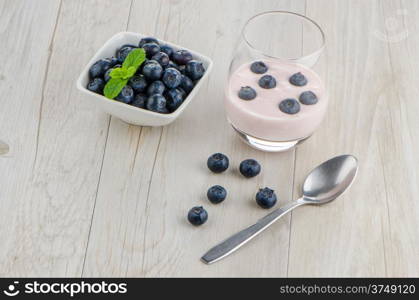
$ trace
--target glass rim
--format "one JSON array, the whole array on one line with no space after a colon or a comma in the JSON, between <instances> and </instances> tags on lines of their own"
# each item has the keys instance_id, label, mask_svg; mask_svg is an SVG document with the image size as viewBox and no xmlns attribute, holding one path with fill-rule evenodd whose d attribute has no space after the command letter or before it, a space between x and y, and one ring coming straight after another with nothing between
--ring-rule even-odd
<instances>
[{"instance_id":1,"label":"glass rim","mask_svg":"<svg viewBox=\"0 0 419 300\"><path fill-rule=\"evenodd\" d=\"M301 14L289 11L279 10L273 10L271 11L265 11L257 14L249 18L244 25L242 30L241 35L248 47L255 51L260 53L265 56L269 58L276 59L282 59L292 61L300 60L319 54L324 50L326 41L325 35L322 29L319 24L312 19L308 17ZM288 15L303 19L303 20L307 21L313 25L317 28L321 35L321 43L320 47L316 50L308 54L297 57L289 58L291 57L280 57L271 55L261 50L256 47L250 42L246 36L246 29L251 22L260 17L264 16L269 14L281 14Z\"/></svg>"}]
</instances>

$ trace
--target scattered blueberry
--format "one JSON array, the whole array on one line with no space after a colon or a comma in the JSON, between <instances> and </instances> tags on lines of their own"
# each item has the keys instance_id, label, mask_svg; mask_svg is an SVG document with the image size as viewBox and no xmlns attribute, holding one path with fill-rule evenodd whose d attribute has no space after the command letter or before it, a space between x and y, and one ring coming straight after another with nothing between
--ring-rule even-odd
<instances>
[{"instance_id":1,"label":"scattered blueberry","mask_svg":"<svg viewBox=\"0 0 419 300\"><path fill-rule=\"evenodd\" d=\"M264 62L260 61L256 61L251 64L250 68L252 72L258 74L262 74L267 72L268 68Z\"/></svg>"},{"instance_id":2,"label":"scattered blueberry","mask_svg":"<svg viewBox=\"0 0 419 300\"><path fill-rule=\"evenodd\" d=\"M163 81L165 85L169 88L175 88L181 84L182 76L180 72L177 69L173 68L168 68L164 70L163 75L162 81Z\"/></svg>"},{"instance_id":3,"label":"scattered blueberry","mask_svg":"<svg viewBox=\"0 0 419 300\"><path fill-rule=\"evenodd\" d=\"M148 95L141 93L139 93L135 95L134 99L130 104L139 108L145 108L146 102L148 97L146 96Z\"/></svg>"},{"instance_id":4,"label":"scattered blueberry","mask_svg":"<svg viewBox=\"0 0 419 300\"><path fill-rule=\"evenodd\" d=\"M296 86L303 86L307 84L307 80L305 76L300 72L294 74L289 78L289 82L292 84Z\"/></svg>"},{"instance_id":5,"label":"scattered blueberry","mask_svg":"<svg viewBox=\"0 0 419 300\"><path fill-rule=\"evenodd\" d=\"M160 47L162 52L166 53L169 57L172 57L173 52L174 52L173 48L167 45L161 45L161 47Z\"/></svg>"},{"instance_id":6,"label":"scattered blueberry","mask_svg":"<svg viewBox=\"0 0 419 300\"><path fill-rule=\"evenodd\" d=\"M109 68L111 68L111 64L110 60L106 59L101 59L93 64L90 68L89 70L89 74L91 78L102 77Z\"/></svg>"},{"instance_id":7,"label":"scattered blueberry","mask_svg":"<svg viewBox=\"0 0 419 300\"><path fill-rule=\"evenodd\" d=\"M185 70L185 73L192 81L200 79L204 75L205 71L205 69L202 63L203 62L201 62L194 60L189 60L191 61L187 62Z\"/></svg>"},{"instance_id":8,"label":"scattered blueberry","mask_svg":"<svg viewBox=\"0 0 419 300\"><path fill-rule=\"evenodd\" d=\"M254 177L258 175L259 174L261 170L261 166L260 165L256 160L252 159L247 159L243 161L240 164L239 170L242 175L248 178Z\"/></svg>"},{"instance_id":9,"label":"scattered blueberry","mask_svg":"<svg viewBox=\"0 0 419 300\"><path fill-rule=\"evenodd\" d=\"M146 108L151 111L161 113L168 113L168 111L166 107L166 100L162 95L158 94L154 94L150 96L149 96L146 103Z\"/></svg>"},{"instance_id":10,"label":"scattered blueberry","mask_svg":"<svg viewBox=\"0 0 419 300\"><path fill-rule=\"evenodd\" d=\"M186 63L193 59L192 55L189 51L185 50L179 50L175 52L174 52L172 56L172 59L176 64L181 65L186 65Z\"/></svg>"},{"instance_id":11,"label":"scattered blueberry","mask_svg":"<svg viewBox=\"0 0 419 300\"><path fill-rule=\"evenodd\" d=\"M162 75L163 69L161 65L157 62L153 60L150 60L143 66L142 71L143 75L147 78L145 79L152 81L160 79Z\"/></svg>"},{"instance_id":12,"label":"scattered blueberry","mask_svg":"<svg viewBox=\"0 0 419 300\"><path fill-rule=\"evenodd\" d=\"M215 186L210 187L207 192L207 196L210 202L214 204L216 204L220 203L225 200L226 196L227 196L227 192L225 188L219 185L215 185Z\"/></svg>"},{"instance_id":13,"label":"scattered blueberry","mask_svg":"<svg viewBox=\"0 0 419 300\"><path fill-rule=\"evenodd\" d=\"M229 160L227 156L221 153L215 153L209 157L207 161L207 165L210 170L215 173L220 173L226 171L229 166Z\"/></svg>"},{"instance_id":14,"label":"scattered blueberry","mask_svg":"<svg viewBox=\"0 0 419 300\"><path fill-rule=\"evenodd\" d=\"M311 91L306 91L302 93L301 93L299 97L299 101L303 104L308 105L312 105L317 103L318 102L318 98L317 98L316 94Z\"/></svg>"},{"instance_id":15,"label":"scattered blueberry","mask_svg":"<svg viewBox=\"0 0 419 300\"><path fill-rule=\"evenodd\" d=\"M166 67L169 63L170 61L169 57L166 53L162 52L158 52L157 54L153 55L151 59L157 61L162 67Z\"/></svg>"},{"instance_id":16,"label":"scattered blueberry","mask_svg":"<svg viewBox=\"0 0 419 300\"><path fill-rule=\"evenodd\" d=\"M265 75L261 77L258 82L260 87L267 89L270 89L276 87L276 81L274 77L270 75Z\"/></svg>"},{"instance_id":17,"label":"scattered blueberry","mask_svg":"<svg viewBox=\"0 0 419 300\"><path fill-rule=\"evenodd\" d=\"M165 86L162 81L158 80L156 81L154 81L148 86L147 91L147 95L150 96L154 94L158 94L162 95L165 90Z\"/></svg>"},{"instance_id":18,"label":"scattered blueberry","mask_svg":"<svg viewBox=\"0 0 419 300\"><path fill-rule=\"evenodd\" d=\"M256 201L259 206L263 208L268 209L272 207L276 204L277 200L276 194L275 194L274 190L271 189L267 187L264 188L259 190L256 195Z\"/></svg>"},{"instance_id":19,"label":"scattered blueberry","mask_svg":"<svg viewBox=\"0 0 419 300\"><path fill-rule=\"evenodd\" d=\"M203 224L207 221L208 217L208 214L206 210L201 206L196 206L189 210L188 215L187 217L189 222L193 225L198 226Z\"/></svg>"},{"instance_id":20,"label":"scattered blueberry","mask_svg":"<svg viewBox=\"0 0 419 300\"><path fill-rule=\"evenodd\" d=\"M150 43L154 43L158 45L159 45L159 43L157 39L153 37L144 37L146 38L142 38L139 43L138 47L142 48L144 45L145 44Z\"/></svg>"},{"instance_id":21,"label":"scattered blueberry","mask_svg":"<svg viewBox=\"0 0 419 300\"><path fill-rule=\"evenodd\" d=\"M127 103L127 104L133 101L134 99L134 92L130 85L125 85L121 91L115 98L115 100L125 103Z\"/></svg>"},{"instance_id":22,"label":"scattered blueberry","mask_svg":"<svg viewBox=\"0 0 419 300\"><path fill-rule=\"evenodd\" d=\"M300 105L296 99L289 98L284 100L279 103L279 109L283 112L289 114L295 114L299 112L300 110Z\"/></svg>"},{"instance_id":23,"label":"scattered blueberry","mask_svg":"<svg viewBox=\"0 0 419 300\"><path fill-rule=\"evenodd\" d=\"M119 63L122 63L128 55L134 48L129 46L124 46L126 47L122 47L116 52L116 56L117 58Z\"/></svg>"},{"instance_id":24,"label":"scattered blueberry","mask_svg":"<svg viewBox=\"0 0 419 300\"><path fill-rule=\"evenodd\" d=\"M256 91L252 88L248 86L244 86L246 87L241 87L241 88L238 94L239 98L243 99L244 100L251 100L255 99L257 95Z\"/></svg>"},{"instance_id":25,"label":"scattered blueberry","mask_svg":"<svg viewBox=\"0 0 419 300\"><path fill-rule=\"evenodd\" d=\"M151 42L143 45L142 47L144 50L146 54L146 57L149 58L153 57L156 54L160 52L160 46L157 44L153 42Z\"/></svg>"},{"instance_id":26,"label":"scattered blueberry","mask_svg":"<svg viewBox=\"0 0 419 300\"><path fill-rule=\"evenodd\" d=\"M140 74L141 75L135 75L129 79L128 84L131 86L135 93L140 93L145 91L147 87L147 82L145 78L145 76Z\"/></svg>"},{"instance_id":27,"label":"scattered blueberry","mask_svg":"<svg viewBox=\"0 0 419 300\"><path fill-rule=\"evenodd\" d=\"M93 92L101 94L102 92L103 94L103 89L105 85L105 83L103 79L101 78L95 78L89 82L87 86L87 89Z\"/></svg>"},{"instance_id":28,"label":"scattered blueberry","mask_svg":"<svg viewBox=\"0 0 419 300\"><path fill-rule=\"evenodd\" d=\"M166 105L170 113L174 111L182 104L184 100L184 96L183 92L179 89L175 88L177 89L172 89L168 90L165 94L166 102L167 100L167 105Z\"/></svg>"}]
</instances>

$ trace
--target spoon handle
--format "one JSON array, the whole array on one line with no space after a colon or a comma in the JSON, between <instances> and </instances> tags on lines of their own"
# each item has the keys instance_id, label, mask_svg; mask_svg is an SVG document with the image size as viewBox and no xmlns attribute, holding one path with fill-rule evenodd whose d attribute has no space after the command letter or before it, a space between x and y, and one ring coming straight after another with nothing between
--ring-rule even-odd
<instances>
[{"instance_id":1,"label":"spoon handle","mask_svg":"<svg viewBox=\"0 0 419 300\"><path fill-rule=\"evenodd\" d=\"M238 232L209 250L201 259L204 263L209 264L217 261L227 256L235 251L245 244L257 235L267 228L284 215L295 208L306 203L301 199L299 199L294 201L290 202L282 207L275 210L269 214L259 220L254 224L241 231Z\"/></svg>"}]
</instances>

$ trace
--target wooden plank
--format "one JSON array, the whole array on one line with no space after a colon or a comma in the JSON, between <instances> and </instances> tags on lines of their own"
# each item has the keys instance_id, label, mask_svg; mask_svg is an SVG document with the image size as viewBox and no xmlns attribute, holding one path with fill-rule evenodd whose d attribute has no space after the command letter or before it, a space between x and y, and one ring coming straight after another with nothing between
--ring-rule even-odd
<instances>
[{"instance_id":1,"label":"wooden plank","mask_svg":"<svg viewBox=\"0 0 419 300\"><path fill-rule=\"evenodd\" d=\"M291 198L294 153L270 154L254 151L240 142L225 120L222 102L228 68L240 30L246 20L257 12L274 9L286 9L304 13L305 1L178 1L174 2L154 1L146 2L134 1L128 30L148 33L209 55L214 59L214 71L200 95L174 124L163 128L135 128L112 118L111 128L98 195L86 261L84 276L286 276L289 229L289 217L284 218L273 228L237 254L213 266L206 266L199 261L200 256L217 242L266 214L265 210L256 208L253 197L259 187L270 186L278 191L282 203ZM206 160L209 155L218 151L226 153L231 158L231 169L226 174L218 175L211 174L206 167ZM236 171L241 160L250 157L258 159L263 167L263 173L255 179L245 180ZM199 228L191 227L186 220L187 211L194 205L205 205L210 216L208 223ZM207 187L217 183L226 186L230 198L220 205L210 205L205 198Z\"/></svg>"},{"instance_id":2,"label":"wooden plank","mask_svg":"<svg viewBox=\"0 0 419 300\"><path fill-rule=\"evenodd\" d=\"M33 93L17 86L14 80L13 87L21 93L9 99L20 103L20 107L36 104L36 108L25 115L15 111L13 116L23 118L19 120L9 120L6 126L9 135L18 136L13 130L17 125L24 126L27 119L33 121L31 125L36 128L38 122L38 131L21 132L19 139L25 139L25 134L33 145L26 145L21 149L26 154L11 151L13 157L8 170L13 174L17 174L15 165L24 157L21 167L23 175L18 178L11 178L7 189L21 191L8 196L9 205L14 205L14 209L2 209L2 212L14 211L13 218L8 222L15 225L1 228L8 228L9 242L2 249L2 256L7 263L2 269L7 275L38 276L81 276L82 268L107 134L109 116L97 110L75 88L75 80L87 61L112 33L125 29L131 1L62 1L60 14L53 39L51 35L56 17L50 18L51 13L58 9L58 1L53 1L46 7L37 1L24 1L25 5L33 6L23 8L21 15L10 13L6 15L13 20L25 20L24 29L19 23L11 36L22 36L21 45L29 45L24 53L13 56L26 63L21 69L21 75L35 67L39 60L45 64L48 44L51 52L47 70L44 65L40 70L28 74L23 82L34 80L34 86L43 87L38 77L46 76L42 92L35 89ZM20 48L11 40L10 44L3 56ZM9 172L3 170L4 181ZM33 57L32 50L39 56ZM17 142L11 146L18 147Z\"/></svg>"},{"instance_id":3,"label":"wooden plank","mask_svg":"<svg viewBox=\"0 0 419 300\"><path fill-rule=\"evenodd\" d=\"M296 151L295 194L299 194L304 178L313 167L332 156L350 152L359 158L360 168L356 181L349 192L332 203L321 207L303 207L294 212L290 244L289 276L388 276L386 262L394 257L387 256L385 238L389 226L388 211L388 203L392 194L401 191L396 182L391 183L394 174L388 169L401 150L393 143L399 132L391 130L393 122L389 122L389 114L393 114L390 109L396 109L397 103L391 92L393 81L387 46L373 36L373 32L383 29L383 20L379 1L339 1L331 2L307 1L307 15L318 21L324 29L327 37L327 49L322 62L317 67L319 72L326 80L330 98L330 104L326 120L316 134Z\"/></svg>"}]
</instances>

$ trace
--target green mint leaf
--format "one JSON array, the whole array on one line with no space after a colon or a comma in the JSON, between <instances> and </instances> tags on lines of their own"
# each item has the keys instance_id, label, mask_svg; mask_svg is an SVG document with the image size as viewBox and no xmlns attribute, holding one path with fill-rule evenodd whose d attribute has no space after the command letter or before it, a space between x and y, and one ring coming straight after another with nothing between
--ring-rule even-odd
<instances>
[{"instance_id":1,"label":"green mint leaf","mask_svg":"<svg viewBox=\"0 0 419 300\"><path fill-rule=\"evenodd\" d=\"M115 79L122 78L126 75L126 70L121 68L116 68L112 70L109 75L110 75L110 77Z\"/></svg>"},{"instance_id":2,"label":"green mint leaf","mask_svg":"<svg viewBox=\"0 0 419 300\"><path fill-rule=\"evenodd\" d=\"M127 79L131 78L136 72L137 69L135 67L131 66L127 69L126 70L126 76L128 77Z\"/></svg>"},{"instance_id":3,"label":"green mint leaf","mask_svg":"<svg viewBox=\"0 0 419 300\"><path fill-rule=\"evenodd\" d=\"M138 48L129 52L129 53L125 59L122 66L123 68L127 69L130 67L134 67L136 71L140 65L144 62L146 57L144 49L140 48Z\"/></svg>"},{"instance_id":4,"label":"green mint leaf","mask_svg":"<svg viewBox=\"0 0 419 300\"><path fill-rule=\"evenodd\" d=\"M104 90L104 94L106 98L112 99L116 97L127 83L128 79L112 78L106 83Z\"/></svg>"}]
</instances>

